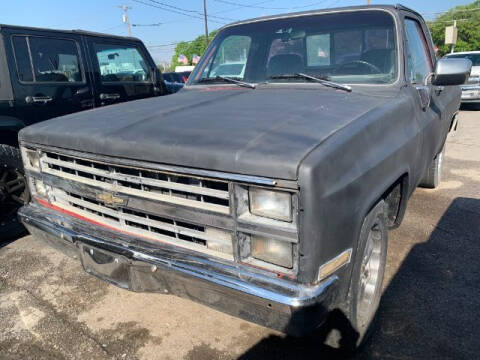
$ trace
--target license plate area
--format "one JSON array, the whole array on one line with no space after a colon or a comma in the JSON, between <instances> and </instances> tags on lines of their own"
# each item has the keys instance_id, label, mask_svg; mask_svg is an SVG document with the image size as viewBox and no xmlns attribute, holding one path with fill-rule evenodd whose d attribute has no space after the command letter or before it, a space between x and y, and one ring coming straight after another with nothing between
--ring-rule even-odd
<instances>
[{"instance_id":1,"label":"license plate area","mask_svg":"<svg viewBox=\"0 0 480 360\"><path fill-rule=\"evenodd\" d=\"M131 289L130 268L130 264L127 259L119 255L84 244L80 244L80 256L83 268L88 273L122 288L127 289Z\"/></svg>"}]
</instances>

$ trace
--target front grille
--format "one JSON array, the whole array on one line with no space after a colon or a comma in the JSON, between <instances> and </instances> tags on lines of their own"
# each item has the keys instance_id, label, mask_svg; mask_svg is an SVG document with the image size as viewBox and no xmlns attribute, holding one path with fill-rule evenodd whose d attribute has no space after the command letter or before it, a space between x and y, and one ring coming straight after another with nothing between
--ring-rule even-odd
<instances>
[{"instance_id":1,"label":"front grille","mask_svg":"<svg viewBox=\"0 0 480 360\"><path fill-rule=\"evenodd\" d=\"M102 203L96 200L65 191L57 188L52 188L52 203L57 206L75 213L86 218L100 223L119 231L143 238L147 241L154 242L161 242L194 250L231 260L233 260L233 255L209 249L207 245L207 241L217 242L219 236L223 236L231 240L232 234L228 232L199 225L183 221L179 221L171 218L156 216L145 212L123 208L116 209L106 206Z\"/></svg>"},{"instance_id":2,"label":"front grille","mask_svg":"<svg viewBox=\"0 0 480 360\"><path fill-rule=\"evenodd\" d=\"M160 171L123 166L49 152L44 152L41 156L42 172L80 183L93 186L114 193L122 193L143 198L225 214L230 214L229 182Z\"/></svg>"}]
</instances>

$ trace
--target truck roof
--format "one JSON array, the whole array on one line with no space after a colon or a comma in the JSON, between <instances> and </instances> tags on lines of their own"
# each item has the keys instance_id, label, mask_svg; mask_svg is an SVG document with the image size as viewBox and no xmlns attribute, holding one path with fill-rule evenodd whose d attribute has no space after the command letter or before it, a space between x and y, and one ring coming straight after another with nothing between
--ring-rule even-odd
<instances>
[{"instance_id":1,"label":"truck roof","mask_svg":"<svg viewBox=\"0 0 480 360\"><path fill-rule=\"evenodd\" d=\"M240 25L257 22L274 20L279 19L283 19L291 17L296 17L314 15L330 13L343 11L368 10L382 10L397 11L401 10L405 11L410 12L420 17L422 17L420 13L419 13L414 10L400 4L395 5L369 5L353 6L330 8L321 9L304 11L298 12L284 13L275 15L264 16L245 20L242 20L225 25L221 29L227 28L233 26Z\"/></svg>"},{"instance_id":2,"label":"truck roof","mask_svg":"<svg viewBox=\"0 0 480 360\"><path fill-rule=\"evenodd\" d=\"M141 41L140 38L115 35L97 32L88 31L79 29L66 30L56 29L43 28L24 26L18 25L0 24L0 33L3 28L25 30L45 31L59 33L78 34L91 36L102 37L115 38L120 39L127 40Z\"/></svg>"}]
</instances>

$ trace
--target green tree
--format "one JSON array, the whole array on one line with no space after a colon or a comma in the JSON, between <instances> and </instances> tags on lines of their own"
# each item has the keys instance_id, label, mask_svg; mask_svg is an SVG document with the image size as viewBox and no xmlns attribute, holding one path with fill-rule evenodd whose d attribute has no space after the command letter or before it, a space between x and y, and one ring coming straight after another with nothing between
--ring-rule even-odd
<instances>
[{"instance_id":1,"label":"green tree","mask_svg":"<svg viewBox=\"0 0 480 360\"><path fill-rule=\"evenodd\" d=\"M457 20L458 36L457 43L455 46L455 51L465 51L480 50L480 10L474 10L476 9L480 9L480 0L476 0L468 5L462 6L458 6L439 16L435 20L428 22L434 43L439 47L438 55L442 56L449 52L450 52L450 45L445 45L445 27L453 25L453 20Z\"/></svg>"},{"instance_id":2,"label":"green tree","mask_svg":"<svg viewBox=\"0 0 480 360\"><path fill-rule=\"evenodd\" d=\"M184 41L180 42L176 45L174 54L172 58L172 69L179 65L183 65L178 62L178 55L184 55L188 58L189 64L192 64L192 59L193 55L201 56L206 49L205 39L205 35L200 35L195 40L188 42ZM217 32L216 30L209 33L209 41L212 41Z\"/></svg>"}]
</instances>

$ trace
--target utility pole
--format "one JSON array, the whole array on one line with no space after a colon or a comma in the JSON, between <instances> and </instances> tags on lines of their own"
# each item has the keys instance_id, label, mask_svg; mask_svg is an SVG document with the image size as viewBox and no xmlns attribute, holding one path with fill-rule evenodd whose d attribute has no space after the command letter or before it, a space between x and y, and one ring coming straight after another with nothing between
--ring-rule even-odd
<instances>
[{"instance_id":1,"label":"utility pole","mask_svg":"<svg viewBox=\"0 0 480 360\"><path fill-rule=\"evenodd\" d=\"M371 1L369 0L367 0L367 5L370 5Z\"/></svg>"},{"instance_id":2,"label":"utility pole","mask_svg":"<svg viewBox=\"0 0 480 360\"><path fill-rule=\"evenodd\" d=\"M122 4L122 5L117 6L122 9L123 13L122 17L122 21L126 24L128 30L128 34L131 38L132 35L131 28L128 15L127 11L131 9L131 7L127 6Z\"/></svg>"},{"instance_id":3,"label":"utility pole","mask_svg":"<svg viewBox=\"0 0 480 360\"><path fill-rule=\"evenodd\" d=\"M208 47L209 43L208 34L208 30L207 15L206 0L203 0L204 10L204 19L205 29L206 43L206 47Z\"/></svg>"},{"instance_id":4,"label":"utility pole","mask_svg":"<svg viewBox=\"0 0 480 360\"><path fill-rule=\"evenodd\" d=\"M455 30L453 31L456 31L457 24L457 20L454 20L453 27ZM452 53L454 53L455 45L455 43L452 43L451 52ZM456 38L455 41L456 43Z\"/></svg>"}]
</instances>

